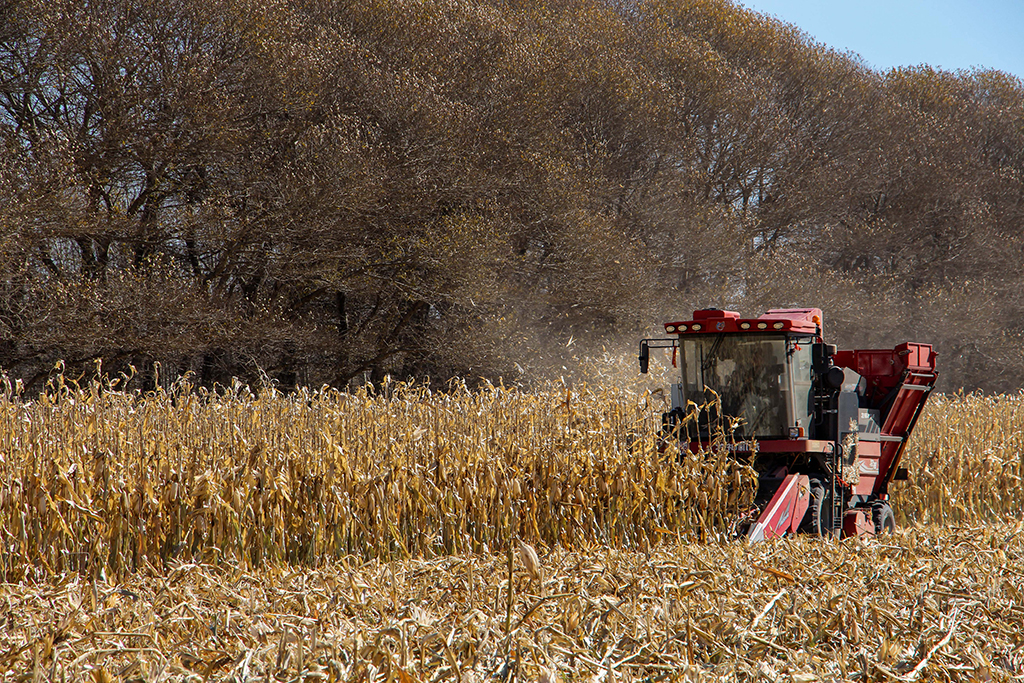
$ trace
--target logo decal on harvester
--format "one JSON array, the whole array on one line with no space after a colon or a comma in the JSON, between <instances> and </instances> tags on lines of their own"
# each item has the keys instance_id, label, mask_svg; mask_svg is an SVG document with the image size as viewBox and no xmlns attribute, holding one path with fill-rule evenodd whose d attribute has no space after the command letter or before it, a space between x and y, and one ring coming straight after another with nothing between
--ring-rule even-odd
<instances>
[{"instance_id":1,"label":"logo decal on harvester","mask_svg":"<svg viewBox=\"0 0 1024 683\"><path fill-rule=\"evenodd\" d=\"M740 441L732 443L728 442L722 444L717 443L711 445L711 450L716 453L720 452L720 451L744 453L756 452L756 443L752 441Z\"/></svg>"},{"instance_id":2,"label":"logo decal on harvester","mask_svg":"<svg viewBox=\"0 0 1024 683\"><path fill-rule=\"evenodd\" d=\"M877 460L869 459L861 459L859 469L860 473L865 474L879 474L879 463Z\"/></svg>"},{"instance_id":3,"label":"logo decal on harvester","mask_svg":"<svg viewBox=\"0 0 1024 683\"><path fill-rule=\"evenodd\" d=\"M724 330L725 325L724 321L722 321L716 323L716 330L720 331Z\"/></svg>"}]
</instances>

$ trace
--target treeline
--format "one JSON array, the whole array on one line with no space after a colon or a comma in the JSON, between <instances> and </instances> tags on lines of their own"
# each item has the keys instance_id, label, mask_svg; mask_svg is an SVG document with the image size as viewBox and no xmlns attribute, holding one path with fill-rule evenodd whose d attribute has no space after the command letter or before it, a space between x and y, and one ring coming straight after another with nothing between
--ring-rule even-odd
<instances>
[{"instance_id":1,"label":"treeline","mask_svg":"<svg viewBox=\"0 0 1024 683\"><path fill-rule=\"evenodd\" d=\"M515 377L538 373L565 354L632 348L636 338L708 304L755 314L770 306L815 305L826 311L826 334L845 346L931 340L941 352L942 388L1014 389L1024 383L1024 84L1000 71L943 72L924 66L878 74L857 58L817 44L796 29L723 0L588 1L414 0L264 2L256 0L0 0L0 368L38 388L60 359L74 373L138 371L135 381L145 388L191 371L201 384L270 378L284 387L406 375Z\"/></svg>"}]
</instances>

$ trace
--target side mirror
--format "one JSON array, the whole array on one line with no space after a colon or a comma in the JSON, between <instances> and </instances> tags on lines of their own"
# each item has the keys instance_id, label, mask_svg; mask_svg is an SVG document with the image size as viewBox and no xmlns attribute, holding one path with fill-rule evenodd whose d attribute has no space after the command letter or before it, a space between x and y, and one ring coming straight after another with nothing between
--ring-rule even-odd
<instances>
[{"instance_id":1,"label":"side mirror","mask_svg":"<svg viewBox=\"0 0 1024 683\"><path fill-rule=\"evenodd\" d=\"M816 343L812 345L812 365L815 373L821 374L825 374L831 366L830 361L837 351L837 347L835 345L820 343Z\"/></svg>"},{"instance_id":2,"label":"side mirror","mask_svg":"<svg viewBox=\"0 0 1024 683\"><path fill-rule=\"evenodd\" d=\"M640 349L638 358L639 362L640 372L642 374L647 374L649 367L649 348L646 340L640 342Z\"/></svg>"}]
</instances>

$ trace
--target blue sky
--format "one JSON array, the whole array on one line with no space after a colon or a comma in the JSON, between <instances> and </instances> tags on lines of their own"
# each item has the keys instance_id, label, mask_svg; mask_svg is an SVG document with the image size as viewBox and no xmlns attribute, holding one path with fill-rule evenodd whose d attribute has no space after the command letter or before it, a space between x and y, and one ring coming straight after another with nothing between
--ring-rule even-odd
<instances>
[{"instance_id":1,"label":"blue sky","mask_svg":"<svg viewBox=\"0 0 1024 683\"><path fill-rule=\"evenodd\" d=\"M893 67L925 64L951 71L975 66L1002 70L1024 79L1024 0L975 0L971 1L931 0L739 0L739 4L797 26L816 40L839 50L856 52L874 69L885 71Z\"/></svg>"}]
</instances>

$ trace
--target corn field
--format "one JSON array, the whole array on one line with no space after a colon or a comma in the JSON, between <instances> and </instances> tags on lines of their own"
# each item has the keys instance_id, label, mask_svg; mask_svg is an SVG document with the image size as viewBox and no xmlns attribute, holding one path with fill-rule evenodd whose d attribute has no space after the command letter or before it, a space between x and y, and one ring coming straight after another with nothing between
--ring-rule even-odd
<instances>
[{"instance_id":1,"label":"corn field","mask_svg":"<svg viewBox=\"0 0 1024 683\"><path fill-rule=\"evenodd\" d=\"M252 570L235 563L180 563L162 572L148 566L117 581L85 577L76 572L0 586L0 681L91 681L95 683L262 683L266 682L423 683L430 681L529 683L737 682L1010 682L1024 679L1024 591L1024 524L966 528L931 526L900 529L890 538L825 540L801 536L765 543L664 543L648 552L592 546L541 552L539 570L533 575L519 558L499 553L383 561L349 559L305 569L271 564Z\"/></svg>"},{"instance_id":2,"label":"corn field","mask_svg":"<svg viewBox=\"0 0 1024 683\"><path fill-rule=\"evenodd\" d=\"M656 441L662 406L650 392L555 385L531 392L496 385L473 391L456 382L442 390L391 382L378 392L303 391L287 396L268 390L257 394L240 385L218 395L184 386L143 397L98 384L82 387L58 378L48 394L32 401L20 400L10 386L0 400L0 573L12 581L32 570L122 574L144 566L165 567L168 562L229 560L250 567L269 561L312 565L344 556L403 558L498 551L520 540L542 547L574 548L594 544L645 551L663 542L727 537L740 512L749 506L756 484L753 470L726 457L659 452ZM1023 503L1022 396L953 396L934 399L918 427L907 455L913 481L895 485L897 512L905 521L966 523L1017 519Z\"/></svg>"},{"instance_id":3,"label":"corn field","mask_svg":"<svg viewBox=\"0 0 1024 683\"><path fill-rule=\"evenodd\" d=\"M649 401L623 392L553 389L530 393L498 386L472 392L457 384L443 392L395 383L379 393L302 392L288 397L268 391L258 396L242 386L223 396L184 388L143 398L94 386L84 389L58 382L52 395L34 401L0 400L0 447L2 451L0 501L4 554L0 570L13 579L24 567L42 567L49 571L131 571L146 563L159 567L171 560L233 560L255 566L267 560L310 564L347 555L388 558L499 550L516 538L540 545L575 547L587 542L644 549L678 533L695 537L726 529L739 510L751 502L755 486L753 471L723 456L679 458L655 449L656 414Z\"/></svg>"},{"instance_id":4,"label":"corn field","mask_svg":"<svg viewBox=\"0 0 1024 683\"><path fill-rule=\"evenodd\" d=\"M932 397L912 436L905 457L911 472L911 482L896 482L892 487L894 507L904 523L915 521L926 524L981 523L1003 520L1017 522L1024 513L1024 393L988 396L962 394Z\"/></svg>"},{"instance_id":5,"label":"corn field","mask_svg":"<svg viewBox=\"0 0 1024 683\"><path fill-rule=\"evenodd\" d=\"M392 382L379 391L274 393L236 386L217 394L182 386L144 396L97 384L81 387L57 378L47 395L28 402L6 385L0 404L0 681L268 681L381 683L437 680L518 682L747 681L1016 681L1024 679L1022 475L1022 395L933 397L905 455L912 480L896 484L894 506L904 525L893 537L836 541L798 537L754 545L728 541L756 486L752 470L723 456L658 450L657 436L664 397L657 391L552 385L533 391L496 386L471 391L458 382L436 390Z\"/></svg>"}]
</instances>

